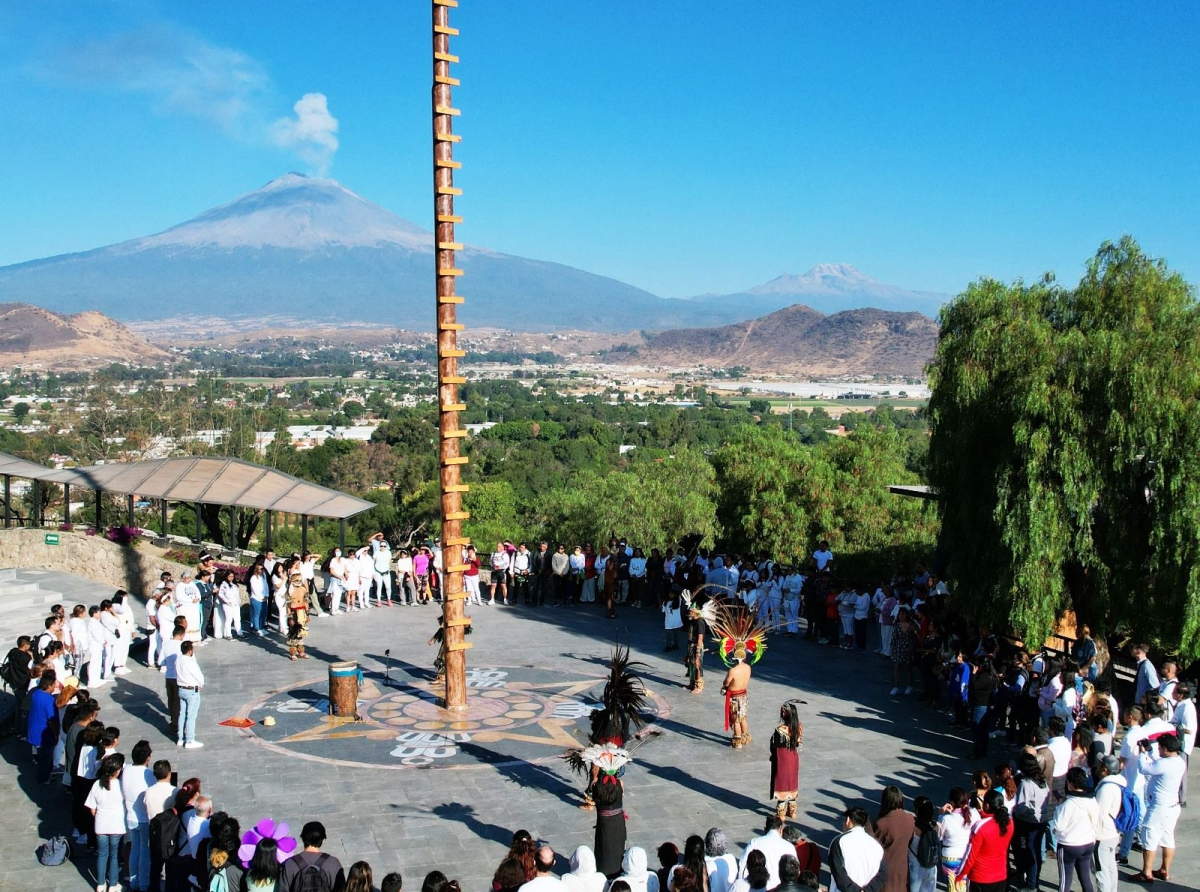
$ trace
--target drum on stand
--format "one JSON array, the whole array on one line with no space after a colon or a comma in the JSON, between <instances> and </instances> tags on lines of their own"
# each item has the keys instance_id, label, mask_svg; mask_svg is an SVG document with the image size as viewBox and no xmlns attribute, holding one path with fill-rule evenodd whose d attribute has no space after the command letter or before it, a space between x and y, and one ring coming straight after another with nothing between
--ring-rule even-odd
<instances>
[{"instance_id":1,"label":"drum on stand","mask_svg":"<svg viewBox=\"0 0 1200 892\"><path fill-rule=\"evenodd\" d=\"M329 668L329 714L333 717L345 720L358 720L357 704L361 674L357 662L353 661L332 663Z\"/></svg>"}]
</instances>

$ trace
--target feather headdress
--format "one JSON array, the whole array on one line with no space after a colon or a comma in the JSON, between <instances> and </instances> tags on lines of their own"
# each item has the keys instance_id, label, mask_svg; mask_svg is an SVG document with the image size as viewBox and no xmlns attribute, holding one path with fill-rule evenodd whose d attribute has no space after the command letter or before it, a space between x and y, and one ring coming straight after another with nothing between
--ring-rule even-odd
<instances>
[{"instance_id":1,"label":"feather headdress","mask_svg":"<svg viewBox=\"0 0 1200 892\"><path fill-rule=\"evenodd\" d=\"M614 649L611 658L609 679L605 686L602 698L609 725L615 723L618 727L627 728L631 725L638 729L645 724L644 712L648 709L646 689L638 672L649 667L644 663L631 660L629 647L617 644Z\"/></svg>"},{"instance_id":2,"label":"feather headdress","mask_svg":"<svg viewBox=\"0 0 1200 892\"><path fill-rule=\"evenodd\" d=\"M766 647L766 635L771 627L761 622L755 612L744 610L738 607L722 604L716 608L716 617L710 624L713 634L720 639L718 652L722 660L729 667L736 661L745 660L752 664L758 661Z\"/></svg>"},{"instance_id":3,"label":"feather headdress","mask_svg":"<svg viewBox=\"0 0 1200 892\"><path fill-rule=\"evenodd\" d=\"M681 598L685 611L692 620L699 619L710 625L718 619L718 604L711 596L706 597L702 604L696 605L692 592L685 590L681 593ZM705 594L705 590L709 586L703 586L696 591L697 596Z\"/></svg>"},{"instance_id":4,"label":"feather headdress","mask_svg":"<svg viewBox=\"0 0 1200 892\"><path fill-rule=\"evenodd\" d=\"M611 743L589 746L580 753L580 758L584 763L598 767L601 771L607 774L615 773L631 761L631 757L627 751Z\"/></svg>"}]
</instances>

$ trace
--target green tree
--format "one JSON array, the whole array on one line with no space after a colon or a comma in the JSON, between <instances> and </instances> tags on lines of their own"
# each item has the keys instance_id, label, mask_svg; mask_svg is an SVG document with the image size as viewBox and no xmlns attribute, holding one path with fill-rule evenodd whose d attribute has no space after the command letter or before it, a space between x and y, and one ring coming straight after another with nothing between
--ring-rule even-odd
<instances>
[{"instance_id":1,"label":"green tree","mask_svg":"<svg viewBox=\"0 0 1200 892\"><path fill-rule=\"evenodd\" d=\"M497 542L522 537L525 533L519 527L517 495L511 484L505 481L471 483L471 489L463 497L464 508L472 515L464 524L464 530L480 553L489 553Z\"/></svg>"},{"instance_id":2,"label":"green tree","mask_svg":"<svg viewBox=\"0 0 1200 892\"><path fill-rule=\"evenodd\" d=\"M1018 633L1038 641L1067 608L1101 633L1147 636L1190 658L1200 655L1200 456L1196 448L1200 433L1200 316L1192 287L1128 238L1101 246L1076 289L1063 289L1049 276L1031 285L980 280L943 310L937 355L932 371L930 481L939 490L943 532L963 601L981 617L1012 625Z\"/></svg>"},{"instance_id":3,"label":"green tree","mask_svg":"<svg viewBox=\"0 0 1200 892\"><path fill-rule=\"evenodd\" d=\"M19 402L14 405L12 410L14 418L18 424L23 423L30 413L31 409L30 405L25 402Z\"/></svg>"}]
</instances>

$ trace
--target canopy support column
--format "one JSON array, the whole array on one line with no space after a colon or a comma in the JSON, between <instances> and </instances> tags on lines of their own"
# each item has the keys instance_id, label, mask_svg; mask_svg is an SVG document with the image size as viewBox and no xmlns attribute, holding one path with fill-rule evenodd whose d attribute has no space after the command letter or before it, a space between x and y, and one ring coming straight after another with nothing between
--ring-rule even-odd
<instances>
[{"instance_id":1,"label":"canopy support column","mask_svg":"<svg viewBox=\"0 0 1200 892\"><path fill-rule=\"evenodd\" d=\"M237 550L236 506L230 504L230 510L229 547L233 550Z\"/></svg>"},{"instance_id":2,"label":"canopy support column","mask_svg":"<svg viewBox=\"0 0 1200 892\"><path fill-rule=\"evenodd\" d=\"M346 522L345 518L339 519L339 545L345 555L346 543Z\"/></svg>"},{"instance_id":3,"label":"canopy support column","mask_svg":"<svg viewBox=\"0 0 1200 892\"><path fill-rule=\"evenodd\" d=\"M11 499L11 475L4 475L4 525L5 529L9 528L12 520Z\"/></svg>"},{"instance_id":4,"label":"canopy support column","mask_svg":"<svg viewBox=\"0 0 1200 892\"><path fill-rule=\"evenodd\" d=\"M132 494L127 496L127 526L131 527L134 526L135 518L134 513L134 498Z\"/></svg>"},{"instance_id":5,"label":"canopy support column","mask_svg":"<svg viewBox=\"0 0 1200 892\"><path fill-rule=\"evenodd\" d=\"M63 519L64 524L70 524L70 483L64 483L63 486L64 510Z\"/></svg>"},{"instance_id":6,"label":"canopy support column","mask_svg":"<svg viewBox=\"0 0 1200 892\"><path fill-rule=\"evenodd\" d=\"M38 480L33 480L33 501L32 510L30 513L30 518L34 527L40 527L42 523L41 488L41 482Z\"/></svg>"},{"instance_id":7,"label":"canopy support column","mask_svg":"<svg viewBox=\"0 0 1200 892\"><path fill-rule=\"evenodd\" d=\"M201 504L197 502L194 503L195 513L195 544L200 545L202 541L201 508Z\"/></svg>"},{"instance_id":8,"label":"canopy support column","mask_svg":"<svg viewBox=\"0 0 1200 892\"><path fill-rule=\"evenodd\" d=\"M160 500L160 512L161 534L164 539L168 536L168 503L165 498Z\"/></svg>"},{"instance_id":9,"label":"canopy support column","mask_svg":"<svg viewBox=\"0 0 1200 892\"><path fill-rule=\"evenodd\" d=\"M308 515L301 515L301 547L302 557L306 556L308 553Z\"/></svg>"},{"instance_id":10,"label":"canopy support column","mask_svg":"<svg viewBox=\"0 0 1200 892\"><path fill-rule=\"evenodd\" d=\"M103 519L102 514L102 496L101 491L97 489L94 491L95 497L95 526L98 533L101 529Z\"/></svg>"},{"instance_id":11,"label":"canopy support column","mask_svg":"<svg viewBox=\"0 0 1200 892\"><path fill-rule=\"evenodd\" d=\"M265 537L265 550L272 550L272 511L268 509L265 512L265 527L264 531Z\"/></svg>"}]
</instances>

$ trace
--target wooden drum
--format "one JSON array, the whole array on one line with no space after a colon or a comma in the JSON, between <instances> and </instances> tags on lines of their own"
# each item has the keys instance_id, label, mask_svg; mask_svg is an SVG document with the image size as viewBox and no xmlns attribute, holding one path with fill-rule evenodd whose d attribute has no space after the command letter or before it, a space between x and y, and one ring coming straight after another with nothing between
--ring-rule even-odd
<instances>
[{"instance_id":1,"label":"wooden drum","mask_svg":"<svg viewBox=\"0 0 1200 892\"><path fill-rule=\"evenodd\" d=\"M360 674L357 662L353 661L332 663L329 668L329 714L334 717L346 719L357 719L357 704Z\"/></svg>"}]
</instances>

